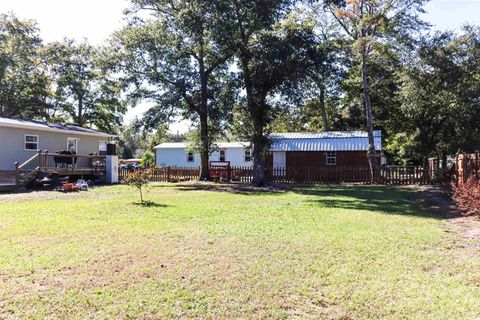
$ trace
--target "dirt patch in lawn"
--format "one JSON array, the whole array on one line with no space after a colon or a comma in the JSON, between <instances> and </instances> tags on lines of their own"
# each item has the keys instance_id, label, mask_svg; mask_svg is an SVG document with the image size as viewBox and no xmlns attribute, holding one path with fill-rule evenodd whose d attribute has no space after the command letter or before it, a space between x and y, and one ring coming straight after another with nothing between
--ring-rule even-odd
<instances>
[{"instance_id":1,"label":"dirt patch in lawn","mask_svg":"<svg viewBox=\"0 0 480 320\"><path fill-rule=\"evenodd\" d=\"M11 193L0 193L0 203L5 202L17 202L38 201L61 200L77 200L93 198L97 199L106 198L111 198L116 197L112 194L100 193L94 193L90 191L86 191L70 192L66 193L53 190L36 190L34 191L30 191Z\"/></svg>"},{"instance_id":2,"label":"dirt patch in lawn","mask_svg":"<svg viewBox=\"0 0 480 320\"><path fill-rule=\"evenodd\" d=\"M447 232L452 232L458 235L461 240L456 244L470 251L470 254L478 254L476 250L480 249L480 221L479 217L473 216L463 216L460 211L456 206L454 202L450 197L448 189L442 186L420 186L419 191L423 192L424 196L422 200L422 206L436 215L447 218L446 227Z\"/></svg>"}]
</instances>

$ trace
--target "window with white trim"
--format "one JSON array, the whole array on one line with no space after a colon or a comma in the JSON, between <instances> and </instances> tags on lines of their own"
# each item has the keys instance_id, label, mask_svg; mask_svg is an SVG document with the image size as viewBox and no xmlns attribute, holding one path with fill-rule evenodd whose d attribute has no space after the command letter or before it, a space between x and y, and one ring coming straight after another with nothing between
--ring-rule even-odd
<instances>
[{"instance_id":1,"label":"window with white trim","mask_svg":"<svg viewBox=\"0 0 480 320\"><path fill-rule=\"evenodd\" d=\"M194 162L194 153L191 151L190 150L187 154L187 162Z\"/></svg>"},{"instance_id":2,"label":"window with white trim","mask_svg":"<svg viewBox=\"0 0 480 320\"><path fill-rule=\"evenodd\" d=\"M245 148L244 151L244 162L251 162L252 160L251 148Z\"/></svg>"},{"instance_id":3,"label":"window with white trim","mask_svg":"<svg viewBox=\"0 0 480 320\"><path fill-rule=\"evenodd\" d=\"M224 149L220 149L219 152L219 161L226 161L226 150Z\"/></svg>"},{"instance_id":4,"label":"window with white trim","mask_svg":"<svg viewBox=\"0 0 480 320\"><path fill-rule=\"evenodd\" d=\"M76 154L78 153L78 138L67 137L67 148L66 150Z\"/></svg>"},{"instance_id":5,"label":"window with white trim","mask_svg":"<svg viewBox=\"0 0 480 320\"><path fill-rule=\"evenodd\" d=\"M38 151L39 149L39 137L38 135L34 135L26 134L24 138L24 146L25 150L30 151Z\"/></svg>"},{"instance_id":6,"label":"window with white trim","mask_svg":"<svg viewBox=\"0 0 480 320\"><path fill-rule=\"evenodd\" d=\"M98 151L100 152L97 154L102 155L106 155L107 151L107 147L108 141L99 141L99 146Z\"/></svg>"},{"instance_id":7,"label":"window with white trim","mask_svg":"<svg viewBox=\"0 0 480 320\"><path fill-rule=\"evenodd\" d=\"M327 151L326 154L326 164L329 165L336 165L336 152L334 151Z\"/></svg>"}]
</instances>

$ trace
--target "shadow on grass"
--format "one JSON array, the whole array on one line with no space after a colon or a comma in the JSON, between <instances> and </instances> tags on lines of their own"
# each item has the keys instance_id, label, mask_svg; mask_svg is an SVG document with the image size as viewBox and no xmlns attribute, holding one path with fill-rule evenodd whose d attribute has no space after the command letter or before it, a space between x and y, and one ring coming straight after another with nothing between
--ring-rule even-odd
<instances>
[{"instance_id":1,"label":"shadow on grass","mask_svg":"<svg viewBox=\"0 0 480 320\"><path fill-rule=\"evenodd\" d=\"M364 210L397 215L407 215L440 219L445 219L449 217L448 213L443 214L428 209L425 204L425 199L430 196L427 191L421 191L414 188L395 187L385 186L334 186L330 185L319 187L306 187L296 188L292 191L296 193L316 197L313 199L309 199L308 202L316 204L321 207L346 209L355 210Z\"/></svg>"},{"instance_id":2,"label":"shadow on grass","mask_svg":"<svg viewBox=\"0 0 480 320\"><path fill-rule=\"evenodd\" d=\"M152 201L145 201L141 202L133 202L132 204L137 206L144 207L160 207L164 208L168 207L168 205L162 204L157 203Z\"/></svg>"},{"instance_id":3,"label":"shadow on grass","mask_svg":"<svg viewBox=\"0 0 480 320\"><path fill-rule=\"evenodd\" d=\"M251 196L262 195L272 195L279 196L289 192L309 196L306 202L318 205L320 207L335 208L355 210L364 210L376 212L384 214L407 215L440 219L445 219L450 217L448 213L435 210L429 202L432 195L430 191L421 191L414 187L403 187L376 185L343 185L339 184L317 185L285 184L273 184L269 186L259 188L246 183L223 183L201 182L187 182L189 183L170 184L168 186L180 191L202 191L225 192L235 194Z\"/></svg>"},{"instance_id":4,"label":"shadow on grass","mask_svg":"<svg viewBox=\"0 0 480 320\"><path fill-rule=\"evenodd\" d=\"M250 184L242 183L225 183L203 182L198 182L196 183L192 183L180 184L172 185L172 187L180 191L205 191L222 192L226 192L235 194L248 195L280 195L290 190L288 188L276 186L255 187Z\"/></svg>"}]
</instances>

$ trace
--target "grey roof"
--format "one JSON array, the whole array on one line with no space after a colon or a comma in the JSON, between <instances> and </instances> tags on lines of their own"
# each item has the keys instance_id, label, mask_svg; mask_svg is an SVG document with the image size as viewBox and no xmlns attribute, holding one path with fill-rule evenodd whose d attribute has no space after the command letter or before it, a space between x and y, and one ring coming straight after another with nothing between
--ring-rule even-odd
<instances>
[{"instance_id":1,"label":"grey roof","mask_svg":"<svg viewBox=\"0 0 480 320\"><path fill-rule=\"evenodd\" d=\"M327 131L329 132L309 133L274 133L269 136L272 142L270 149L270 151L368 151L368 133L365 131ZM382 150L381 131L374 131L375 150Z\"/></svg>"},{"instance_id":2,"label":"grey roof","mask_svg":"<svg viewBox=\"0 0 480 320\"><path fill-rule=\"evenodd\" d=\"M60 132L63 131L70 132L74 132L78 134L83 134L108 137L112 137L116 135L114 135L102 132L95 130L72 125L67 125L50 123L45 121L39 121L25 120L9 118L0 117L0 127L28 128L33 130L54 131Z\"/></svg>"}]
</instances>

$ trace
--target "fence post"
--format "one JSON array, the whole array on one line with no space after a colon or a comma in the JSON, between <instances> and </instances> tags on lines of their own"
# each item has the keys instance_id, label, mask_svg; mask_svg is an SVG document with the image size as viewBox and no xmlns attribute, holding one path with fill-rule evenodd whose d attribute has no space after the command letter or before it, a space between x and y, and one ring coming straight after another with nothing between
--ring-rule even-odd
<instances>
[{"instance_id":1,"label":"fence post","mask_svg":"<svg viewBox=\"0 0 480 320\"><path fill-rule=\"evenodd\" d=\"M45 168L48 168L49 167L48 162L48 150L45 150L44 153L45 154L44 157L44 162L43 164Z\"/></svg>"},{"instance_id":2,"label":"fence post","mask_svg":"<svg viewBox=\"0 0 480 320\"><path fill-rule=\"evenodd\" d=\"M171 181L170 180L170 166L168 166L167 169L167 182Z\"/></svg>"},{"instance_id":3,"label":"fence post","mask_svg":"<svg viewBox=\"0 0 480 320\"><path fill-rule=\"evenodd\" d=\"M38 167L41 168L42 164L42 152L40 149L38 152Z\"/></svg>"}]
</instances>

